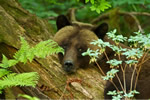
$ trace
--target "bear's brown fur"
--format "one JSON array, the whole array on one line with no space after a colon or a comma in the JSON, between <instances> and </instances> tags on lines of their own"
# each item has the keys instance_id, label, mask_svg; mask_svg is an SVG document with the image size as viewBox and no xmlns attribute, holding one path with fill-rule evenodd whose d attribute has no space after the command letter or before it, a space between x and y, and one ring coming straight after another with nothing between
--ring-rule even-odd
<instances>
[{"instance_id":1,"label":"bear's brown fur","mask_svg":"<svg viewBox=\"0 0 150 100\"><path fill-rule=\"evenodd\" d=\"M58 31L55 36L54 39L60 46L64 48L65 52L65 55L59 54L59 58L63 68L66 72L71 73L76 71L78 69L77 68L90 66L89 65L89 60L91 59L87 56L82 56L81 54L87 50L89 48L93 50L99 49L97 48L99 47L90 44L91 41L100 38L113 44L113 41L112 41L105 36L108 29L108 25L105 23L102 24L96 28L92 28L75 24L71 24L67 19L65 16L62 15L57 18L57 23ZM149 85L150 79L150 60L143 64L143 65L139 78L137 90L138 91L141 93L135 97L137 98L144 99L146 99L150 98L150 89L150 83ZM105 56L103 55L102 55L99 60L98 62L100 66L101 66L105 73L110 70L109 64L106 63L107 60ZM127 92L130 88L130 81L133 69L128 67L126 70L126 84ZM105 88L104 93L105 100L106 99L111 99L112 97L107 95L107 92L113 90L115 90L115 87L108 81ZM109 58L112 59L116 58L117 59L114 55L114 53L110 48L106 48L106 52ZM121 87L117 79L117 78L112 79L120 91L121 89ZM122 71L119 71L118 76L120 77L122 84L123 82L123 76ZM125 47L127 47L122 44L120 44L120 46ZM122 56L122 60L126 58ZM135 78L134 76L134 80L135 82ZM137 74L133 75L136 76L136 75Z\"/></svg>"},{"instance_id":2,"label":"bear's brown fur","mask_svg":"<svg viewBox=\"0 0 150 100\"><path fill-rule=\"evenodd\" d=\"M87 56L82 56L81 54L86 51L89 47L94 50L98 49L98 47L90 44L90 43L92 40L96 40L98 39L97 35L92 32L90 28L88 28L85 26L75 25L77 24L71 25L65 16L59 16L57 20L57 25L59 30L54 37L54 41L56 41L59 45L65 49L65 55L59 54L60 61L62 65L64 70L69 73L74 72L75 72L77 68L81 67L85 67L89 65L89 57ZM102 29L100 33L106 33L108 28L106 23L99 26ZM99 31L98 29L97 32Z\"/></svg>"}]
</instances>

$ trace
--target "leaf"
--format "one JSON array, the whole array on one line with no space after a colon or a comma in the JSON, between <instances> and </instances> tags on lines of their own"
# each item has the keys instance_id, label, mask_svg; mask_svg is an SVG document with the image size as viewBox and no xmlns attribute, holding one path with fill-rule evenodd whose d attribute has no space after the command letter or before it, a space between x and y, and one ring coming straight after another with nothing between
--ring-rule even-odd
<instances>
[{"instance_id":1,"label":"leaf","mask_svg":"<svg viewBox=\"0 0 150 100\"><path fill-rule=\"evenodd\" d=\"M112 69L106 73L106 76L102 76L103 80L108 80L114 78L116 73L120 71L116 69Z\"/></svg>"},{"instance_id":2,"label":"leaf","mask_svg":"<svg viewBox=\"0 0 150 100\"><path fill-rule=\"evenodd\" d=\"M124 62L127 64L134 64L139 62L135 60L134 60L129 60Z\"/></svg>"},{"instance_id":3,"label":"leaf","mask_svg":"<svg viewBox=\"0 0 150 100\"><path fill-rule=\"evenodd\" d=\"M94 0L90 0L91 4L94 4Z\"/></svg>"},{"instance_id":4,"label":"leaf","mask_svg":"<svg viewBox=\"0 0 150 100\"><path fill-rule=\"evenodd\" d=\"M0 63L0 65L2 68L6 68L16 65L17 61L12 59L13 60L8 60L8 59L5 55L1 55L3 56L2 63Z\"/></svg>"},{"instance_id":5,"label":"leaf","mask_svg":"<svg viewBox=\"0 0 150 100\"><path fill-rule=\"evenodd\" d=\"M112 96L113 99L111 100L121 100L122 97L123 99L123 96L119 95L115 96Z\"/></svg>"},{"instance_id":6,"label":"leaf","mask_svg":"<svg viewBox=\"0 0 150 100\"><path fill-rule=\"evenodd\" d=\"M85 3L87 3L91 0L85 0Z\"/></svg>"},{"instance_id":7,"label":"leaf","mask_svg":"<svg viewBox=\"0 0 150 100\"><path fill-rule=\"evenodd\" d=\"M39 78L39 74L38 76L37 72L28 72L30 73L25 73L19 74L13 73L6 76L1 79L3 80L0 80L0 88L4 89L4 88L8 87L17 86L30 86L35 87L35 85L36 85Z\"/></svg>"},{"instance_id":8,"label":"leaf","mask_svg":"<svg viewBox=\"0 0 150 100\"><path fill-rule=\"evenodd\" d=\"M99 15L100 12L105 10L106 9L110 8L112 6L109 4L110 3L104 0L97 0L93 1L95 0L90 0L90 1L92 5L91 7L90 7L92 11L96 11Z\"/></svg>"},{"instance_id":9,"label":"leaf","mask_svg":"<svg viewBox=\"0 0 150 100\"><path fill-rule=\"evenodd\" d=\"M8 60L6 56L5 55L1 55L3 56L2 63L0 65L2 68L5 68L9 67Z\"/></svg>"},{"instance_id":10,"label":"leaf","mask_svg":"<svg viewBox=\"0 0 150 100\"><path fill-rule=\"evenodd\" d=\"M129 49L125 52L121 54L126 56L126 58L128 58L134 59L141 58L143 55L143 51L138 48L137 49L131 48L133 49Z\"/></svg>"},{"instance_id":11,"label":"leaf","mask_svg":"<svg viewBox=\"0 0 150 100\"><path fill-rule=\"evenodd\" d=\"M107 33L108 37L114 41L117 42L123 42L127 40L127 37L123 37L122 35L116 35L116 29L114 29L114 30Z\"/></svg>"},{"instance_id":12,"label":"leaf","mask_svg":"<svg viewBox=\"0 0 150 100\"><path fill-rule=\"evenodd\" d=\"M27 62L27 56L26 56L28 52L30 49L29 50L30 47L27 42L28 41L24 41L26 40L22 37L20 37L21 41L21 48L15 53L14 57L17 61L25 63Z\"/></svg>"},{"instance_id":13,"label":"leaf","mask_svg":"<svg viewBox=\"0 0 150 100\"><path fill-rule=\"evenodd\" d=\"M117 95L117 91L115 90L113 91L108 91L107 95Z\"/></svg>"},{"instance_id":14,"label":"leaf","mask_svg":"<svg viewBox=\"0 0 150 100\"><path fill-rule=\"evenodd\" d=\"M113 59L106 62L107 63L108 63L112 66L118 66L119 64L123 64L121 63L123 62L115 59Z\"/></svg>"},{"instance_id":15,"label":"leaf","mask_svg":"<svg viewBox=\"0 0 150 100\"><path fill-rule=\"evenodd\" d=\"M26 63L29 59L30 63L35 57L44 58L48 55L56 54L60 53L64 54L64 49L59 46L58 45L57 43L52 40L42 41L33 47L31 48L25 39L21 37L21 47L18 52L15 53L14 58L19 62L21 62Z\"/></svg>"},{"instance_id":16,"label":"leaf","mask_svg":"<svg viewBox=\"0 0 150 100\"><path fill-rule=\"evenodd\" d=\"M2 69L1 67L0 72L0 78L10 73L11 71L6 70L8 69Z\"/></svg>"}]
</instances>

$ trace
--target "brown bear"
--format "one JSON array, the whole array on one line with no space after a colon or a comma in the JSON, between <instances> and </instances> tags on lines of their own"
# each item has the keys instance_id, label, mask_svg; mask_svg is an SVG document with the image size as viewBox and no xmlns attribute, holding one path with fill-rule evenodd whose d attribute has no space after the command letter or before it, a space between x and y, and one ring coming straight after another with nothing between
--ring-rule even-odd
<instances>
[{"instance_id":1,"label":"brown bear","mask_svg":"<svg viewBox=\"0 0 150 100\"><path fill-rule=\"evenodd\" d=\"M99 48L89 43L93 40L102 39L105 41L108 41L112 43L112 44L115 43L111 40L107 38L106 34L108 30L108 26L106 23L102 23L102 24L95 28L89 27L86 26L73 23L70 23L67 18L63 15L59 15L56 22L58 30L58 31L54 37L54 41L56 41L60 46L64 48L65 52L64 56L62 53L58 54L58 55L63 68L67 73L71 73L75 72L78 68L86 67L90 65L89 62L90 58L87 56L82 56L82 53L86 51L89 48L93 50L97 50ZM150 66L148 65L149 61L148 61L142 66L144 66L143 70L141 72L142 76L139 77L138 85L137 90L138 91L141 93L135 97L138 99L138 98L142 99L146 99L150 98L150 88L150 83L149 85L150 79ZM98 61L99 64L102 68L105 73L110 70L110 65L106 63L107 60L105 56L103 55L102 54ZM129 91L130 89L130 83L133 70L131 66L130 68L126 69L126 90ZM111 82L107 81L106 86L104 92L104 98L107 99L112 99L112 97L107 95L107 92L110 91L115 90L115 88L114 86ZM117 59L114 55L114 53L110 48L106 48L106 52L109 58L111 59L115 58ZM116 77L113 80L120 91L121 89L121 87ZM123 76L122 71L119 71L118 75L120 79L121 82L123 82ZM133 85L135 80L136 75L135 73L133 80ZM127 47L122 44L119 44L123 47ZM122 59L125 59L125 57L122 57ZM147 73L144 72L148 71L147 72Z\"/></svg>"},{"instance_id":2,"label":"brown bear","mask_svg":"<svg viewBox=\"0 0 150 100\"><path fill-rule=\"evenodd\" d=\"M95 30L95 33L101 33L100 36L100 37L104 37L103 34L105 34L107 32L108 28L107 24L101 24L98 28L92 31L91 31L90 27L84 26L83 25L81 26L77 24L73 24L73 25L68 21L66 17L62 15L57 18L57 27L59 31L55 34L54 39L60 46L64 48L65 52L65 55L59 54L60 61L64 70L68 73L70 73L75 72L77 68L85 67L89 65L89 57L87 56L82 56L81 54L86 51L89 47L94 50L96 50L98 47L91 44L89 43L93 40L99 39L98 38L96 34L95 35L94 32Z\"/></svg>"}]
</instances>

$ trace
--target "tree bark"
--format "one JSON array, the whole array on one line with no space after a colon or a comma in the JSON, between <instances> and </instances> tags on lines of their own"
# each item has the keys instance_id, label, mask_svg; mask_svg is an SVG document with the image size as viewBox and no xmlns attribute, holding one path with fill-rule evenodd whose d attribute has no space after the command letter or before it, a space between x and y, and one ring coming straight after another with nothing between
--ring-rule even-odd
<instances>
[{"instance_id":1,"label":"tree bark","mask_svg":"<svg viewBox=\"0 0 150 100\"><path fill-rule=\"evenodd\" d=\"M25 64L20 63L13 67L12 69L13 71L18 73L27 72L38 72L40 76L40 78L36 88L28 87L14 87L10 89L5 89L5 95L7 99L8 99L20 98L16 96L21 93L22 94L27 94L31 96L35 96L41 99L60 99L67 98L72 99L70 98L79 99L102 99L103 97L103 93L105 82L101 80L101 75L98 69L94 66L84 69L79 69L76 73L72 75L68 75L63 71L56 55L51 55L53 56L49 56L44 59L35 58L32 63L28 62ZM2 59L2 54L6 55L8 58L12 58L14 53L20 48L20 36L25 37L25 38L31 46L33 46L39 42L45 40L52 39L53 37L53 29L50 24L48 24L47 20L42 20L34 15L30 14L29 12L25 10L18 4L16 0L0 0L0 55Z\"/></svg>"}]
</instances>

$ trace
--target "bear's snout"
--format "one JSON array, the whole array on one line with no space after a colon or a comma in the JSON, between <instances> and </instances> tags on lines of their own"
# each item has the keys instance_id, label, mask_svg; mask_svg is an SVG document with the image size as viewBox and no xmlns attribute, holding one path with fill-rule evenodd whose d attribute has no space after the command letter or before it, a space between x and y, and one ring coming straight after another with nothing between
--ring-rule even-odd
<instances>
[{"instance_id":1,"label":"bear's snout","mask_svg":"<svg viewBox=\"0 0 150 100\"><path fill-rule=\"evenodd\" d=\"M71 73L75 72L75 70L74 65L72 61L64 61L64 69L67 73Z\"/></svg>"}]
</instances>

